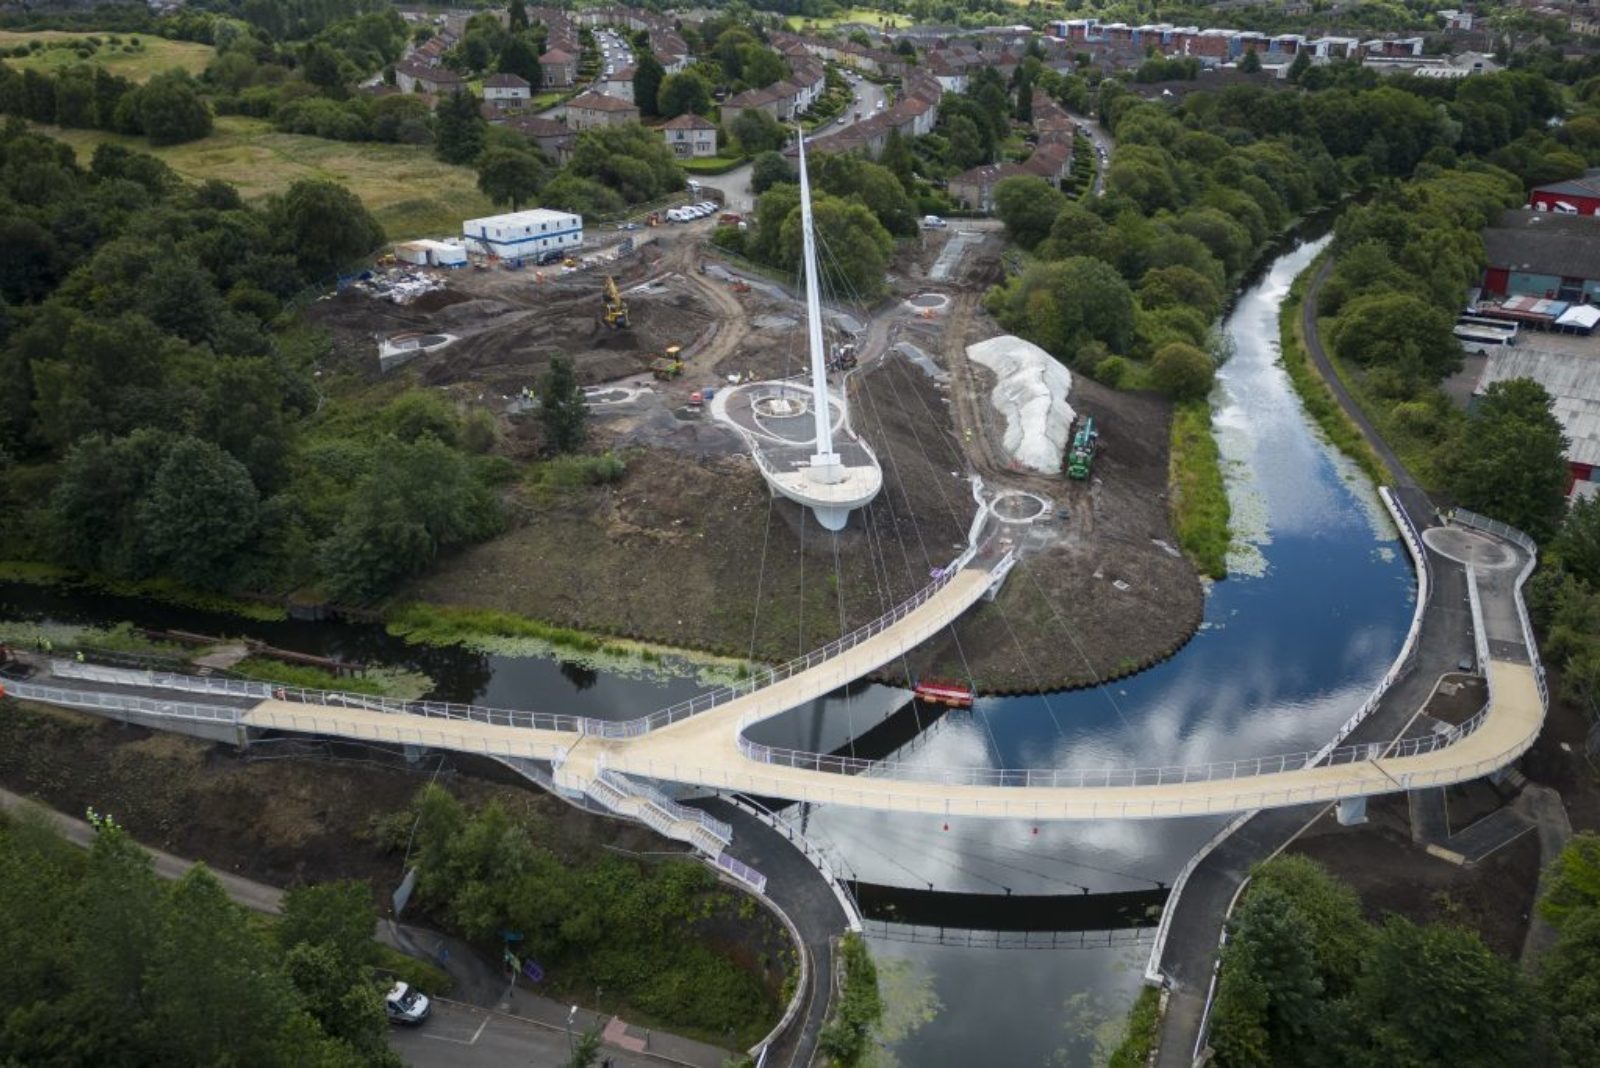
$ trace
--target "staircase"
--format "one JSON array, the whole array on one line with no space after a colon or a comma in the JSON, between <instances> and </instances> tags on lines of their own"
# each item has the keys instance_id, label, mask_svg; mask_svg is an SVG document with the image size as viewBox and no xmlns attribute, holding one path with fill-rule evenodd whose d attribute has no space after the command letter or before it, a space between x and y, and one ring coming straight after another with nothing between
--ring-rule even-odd
<instances>
[{"instance_id":1,"label":"staircase","mask_svg":"<svg viewBox=\"0 0 1600 1068\"><path fill-rule=\"evenodd\" d=\"M600 768L590 775L579 765L559 760L553 762L552 785L563 794L585 796L611 813L641 822L665 837L690 844L697 851L715 860L732 840L732 827L699 810L680 804L653 787L616 772Z\"/></svg>"}]
</instances>

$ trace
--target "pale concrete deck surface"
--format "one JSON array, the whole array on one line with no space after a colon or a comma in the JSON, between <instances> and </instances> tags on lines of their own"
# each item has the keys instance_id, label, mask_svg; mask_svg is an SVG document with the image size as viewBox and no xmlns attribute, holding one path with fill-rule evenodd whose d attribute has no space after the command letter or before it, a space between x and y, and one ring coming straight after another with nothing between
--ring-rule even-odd
<instances>
[{"instance_id":1,"label":"pale concrete deck surface","mask_svg":"<svg viewBox=\"0 0 1600 1068\"><path fill-rule=\"evenodd\" d=\"M985 569L965 569L898 623L818 666L647 735L619 739L266 700L244 714L249 726L457 749L471 752L560 760L559 781L578 784L604 768L659 779L810 802L946 816L1067 820L1166 818L1305 804L1472 780L1513 761L1532 744L1544 719L1530 664L1494 659L1488 664L1491 704L1479 728L1454 744L1422 755L1233 778L1134 786L1014 787L908 781L877 775L848 775L758 762L739 752L738 737L744 727L780 714L849 683L937 633L978 600L993 580Z\"/></svg>"}]
</instances>

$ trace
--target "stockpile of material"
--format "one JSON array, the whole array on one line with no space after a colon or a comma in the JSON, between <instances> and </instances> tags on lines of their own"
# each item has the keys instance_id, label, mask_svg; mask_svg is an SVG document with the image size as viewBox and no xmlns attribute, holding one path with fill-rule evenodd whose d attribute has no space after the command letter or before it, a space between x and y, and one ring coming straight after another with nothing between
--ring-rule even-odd
<instances>
[{"instance_id":1,"label":"stockpile of material","mask_svg":"<svg viewBox=\"0 0 1600 1068\"><path fill-rule=\"evenodd\" d=\"M990 401L1005 420L1004 449L1022 467L1045 474L1059 474L1075 415L1067 400L1071 385L1071 373L1042 348L1015 336L1003 335L967 347L968 359L993 371L998 379Z\"/></svg>"}]
</instances>

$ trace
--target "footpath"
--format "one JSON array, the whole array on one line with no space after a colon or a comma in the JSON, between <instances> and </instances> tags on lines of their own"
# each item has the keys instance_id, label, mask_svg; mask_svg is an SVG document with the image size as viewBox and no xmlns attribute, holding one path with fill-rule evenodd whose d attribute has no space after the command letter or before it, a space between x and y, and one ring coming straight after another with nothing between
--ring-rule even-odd
<instances>
[{"instance_id":1,"label":"footpath","mask_svg":"<svg viewBox=\"0 0 1600 1068\"><path fill-rule=\"evenodd\" d=\"M1159 1033L1158 1068L1191 1068L1204 1032L1206 1011L1226 920L1252 868L1277 854L1329 808L1319 803L1252 813L1199 862L1176 901L1169 935L1159 966L1168 983L1168 998ZM1390 688L1374 711L1346 740L1346 745L1397 741L1427 701L1437 679L1475 654L1465 568L1461 563L1441 555L1422 543L1432 582L1412 668ZM1317 330L1317 297L1332 268L1332 260L1323 262L1309 284L1301 310L1306 351L1345 412L1355 422L1390 472L1395 500L1420 535L1440 522L1432 501L1355 402L1330 363Z\"/></svg>"},{"instance_id":2,"label":"footpath","mask_svg":"<svg viewBox=\"0 0 1600 1068\"><path fill-rule=\"evenodd\" d=\"M521 989L513 990L499 966L486 960L475 947L451 936L388 919L379 919L374 934L376 940L410 956L425 960L449 974L455 983L450 1000L520 1019L551 1031L566 1032L571 1006ZM709 1044L658 1031L644 1031L580 1005L571 1026L577 1033L598 1028L606 1037L602 1044L603 1051L630 1054L630 1063L641 1057L663 1064L708 1068L720 1068L733 1056L729 1051ZM284 890L212 869L231 901L255 911L273 915L281 912ZM88 849L95 833L87 822L64 814L8 790L0 789L0 810L11 813L27 807L46 814L58 832L71 844ZM175 881L199 863L142 845L151 858L157 876Z\"/></svg>"}]
</instances>

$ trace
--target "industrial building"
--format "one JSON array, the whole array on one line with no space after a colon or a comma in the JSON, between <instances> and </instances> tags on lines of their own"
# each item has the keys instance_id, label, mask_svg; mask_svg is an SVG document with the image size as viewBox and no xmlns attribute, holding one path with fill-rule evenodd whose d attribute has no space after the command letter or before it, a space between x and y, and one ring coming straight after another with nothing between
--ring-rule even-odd
<instances>
[{"instance_id":1,"label":"industrial building","mask_svg":"<svg viewBox=\"0 0 1600 1068\"><path fill-rule=\"evenodd\" d=\"M469 246L476 251L508 260L534 259L547 252L573 250L583 245L583 221L581 215L544 209L534 209L464 221L463 234Z\"/></svg>"},{"instance_id":2,"label":"industrial building","mask_svg":"<svg viewBox=\"0 0 1600 1068\"><path fill-rule=\"evenodd\" d=\"M1538 211L1570 215L1600 216L1600 169L1592 169L1581 177L1536 187L1530 192L1528 205Z\"/></svg>"},{"instance_id":3,"label":"industrial building","mask_svg":"<svg viewBox=\"0 0 1600 1068\"><path fill-rule=\"evenodd\" d=\"M1589 213L1582 215L1513 209L1505 212L1483 235L1487 260L1483 289L1486 297L1529 297L1572 304L1600 303L1600 219ZM1600 198L1600 182L1596 194Z\"/></svg>"}]
</instances>

